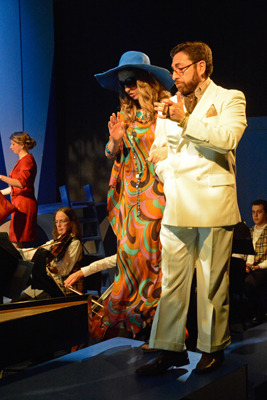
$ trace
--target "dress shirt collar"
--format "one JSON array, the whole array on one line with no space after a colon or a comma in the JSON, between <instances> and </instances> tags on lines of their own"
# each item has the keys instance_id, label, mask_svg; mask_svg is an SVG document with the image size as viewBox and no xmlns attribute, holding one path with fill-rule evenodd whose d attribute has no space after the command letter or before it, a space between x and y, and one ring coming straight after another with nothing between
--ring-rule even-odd
<instances>
[{"instance_id":1,"label":"dress shirt collar","mask_svg":"<svg viewBox=\"0 0 267 400\"><path fill-rule=\"evenodd\" d=\"M211 82L211 80L212 79L208 78L195 90L195 97L196 95L198 102L203 95L206 90Z\"/></svg>"},{"instance_id":2,"label":"dress shirt collar","mask_svg":"<svg viewBox=\"0 0 267 400\"><path fill-rule=\"evenodd\" d=\"M182 96L184 104L186 108L186 110L190 113L192 113L196 105L200 100L207 88L211 82L211 80L212 79L208 78L195 90L195 92L187 96Z\"/></svg>"}]
</instances>

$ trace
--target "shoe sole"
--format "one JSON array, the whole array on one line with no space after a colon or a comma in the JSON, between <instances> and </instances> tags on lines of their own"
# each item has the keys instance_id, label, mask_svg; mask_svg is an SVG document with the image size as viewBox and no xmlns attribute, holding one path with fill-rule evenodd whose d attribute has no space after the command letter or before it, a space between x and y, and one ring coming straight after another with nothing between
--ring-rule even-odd
<instances>
[{"instance_id":1,"label":"shoe sole","mask_svg":"<svg viewBox=\"0 0 267 400\"><path fill-rule=\"evenodd\" d=\"M215 365L209 366L211 367L201 369L195 368L193 371L198 374L203 374L212 372L216 370L222 366L223 362L223 361L219 363L218 363Z\"/></svg>"}]
</instances>

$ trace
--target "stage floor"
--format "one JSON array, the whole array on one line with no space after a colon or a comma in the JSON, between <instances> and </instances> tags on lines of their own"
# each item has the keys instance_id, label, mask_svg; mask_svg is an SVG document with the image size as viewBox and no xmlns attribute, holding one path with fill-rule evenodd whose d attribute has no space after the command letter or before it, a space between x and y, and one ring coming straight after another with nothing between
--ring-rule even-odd
<instances>
[{"instance_id":1,"label":"stage floor","mask_svg":"<svg viewBox=\"0 0 267 400\"><path fill-rule=\"evenodd\" d=\"M241 363L247 364L248 374L248 400L267 400L267 323L263 323L253 328L248 329L238 334L232 335L232 343L226 350L226 358L229 357L232 359Z\"/></svg>"},{"instance_id":2,"label":"stage floor","mask_svg":"<svg viewBox=\"0 0 267 400\"><path fill-rule=\"evenodd\" d=\"M50 399L97 400L140 400L200 399L211 400L228 399L235 400L246 399L245 390L247 389L249 400L262 400L266 398L267 367L267 323L235 335L233 343L229 346L226 352L226 360L222 368L209 374L203 375L194 374L193 370L200 357L198 352L189 352L190 364L180 368L175 368L158 377L144 377L136 376L135 369L155 356L155 353L143 353L141 346L144 342L121 338L115 338L61 357L28 369L16 375L5 378L0 381L0 400L46 400ZM230 397L227 393L231 387L235 390L239 390L240 396ZM244 377L247 367L247 387Z\"/></svg>"}]
</instances>

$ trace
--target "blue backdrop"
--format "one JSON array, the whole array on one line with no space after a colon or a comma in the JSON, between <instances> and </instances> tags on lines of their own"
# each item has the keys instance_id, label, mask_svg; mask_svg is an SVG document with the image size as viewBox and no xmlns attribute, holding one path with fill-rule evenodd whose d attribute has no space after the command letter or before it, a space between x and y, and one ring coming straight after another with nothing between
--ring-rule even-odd
<instances>
[{"instance_id":1,"label":"blue backdrop","mask_svg":"<svg viewBox=\"0 0 267 400\"><path fill-rule=\"evenodd\" d=\"M0 145L0 174L9 174L18 159L9 148L10 144L9 136L15 131L25 131L36 140L37 146L31 151L37 163L38 171L35 187L37 196L40 203L54 201L56 194L56 143L55 114L53 98L53 74L54 40L53 1L49 0L44 1L36 0L0 0L0 7L0 132L1 136ZM2 183L1 188L6 187Z\"/></svg>"}]
</instances>

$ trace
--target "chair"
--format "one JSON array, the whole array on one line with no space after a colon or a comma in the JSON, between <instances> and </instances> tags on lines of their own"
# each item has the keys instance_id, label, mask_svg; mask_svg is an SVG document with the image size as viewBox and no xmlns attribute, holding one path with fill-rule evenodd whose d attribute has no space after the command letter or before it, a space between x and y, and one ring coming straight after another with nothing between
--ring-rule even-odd
<instances>
[{"instance_id":1,"label":"chair","mask_svg":"<svg viewBox=\"0 0 267 400\"><path fill-rule=\"evenodd\" d=\"M79 217L79 221L81 225L82 231L82 242L85 254L95 258L91 262L105 257L105 252L100 227L96 204L95 203L91 185L88 184L84 186L86 201L71 201L68 191L67 186L63 185L59 187L60 194L62 203L66 206L71 207L77 211L77 214L79 214L79 210L81 210ZM106 280L108 273L103 272L102 279ZM94 278L89 277L88 282L92 282Z\"/></svg>"},{"instance_id":2,"label":"chair","mask_svg":"<svg viewBox=\"0 0 267 400\"><path fill-rule=\"evenodd\" d=\"M235 313L241 319L241 323L245 331L246 329L246 308L244 302L245 298L244 289L244 285L246 274L246 263L243 257L237 256L240 255L255 254L251 236L250 230L244 221L243 221L236 224L234 228L233 239L232 252L232 256L230 260L230 276L229 274L230 282L230 319L234 320L233 319ZM239 300L236 302L235 300Z\"/></svg>"},{"instance_id":3,"label":"chair","mask_svg":"<svg viewBox=\"0 0 267 400\"><path fill-rule=\"evenodd\" d=\"M102 279L102 275L101 271L100 271L87 277L85 277L84 282L85 294L89 291L97 291L99 298L101 295ZM93 255L88 254L84 254L81 267L83 267L89 265L93 262L98 260L100 258Z\"/></svg>"},{"instance_id":4,"label":"chair","mask_svg":"<svg viewBox=\"0 0 267 400\"><path fill-rule=\"evenodd\" d=\"M59 187L59 190L62 204L65 206L70 207L74 209L78 209L85 208L87 207L88 203L87 201L71 201L70 198L67 186L65 185L63 185Z\"/></svg>"},{"instance_id":5,"label":"chair","mask_svg":"<svg viewBox=\"0 0 267 400\"><path fill-rule=\"evenodd\" d=\"M64 206L69 207L71 207L71 204L69 196L68 190L66 185L63 185L59 187L59 189L61 200L64 205Z\"/></svg>"},{"instance_id":6,"label":"chair","mask_svg":"<svg viewBox=\"0 0 267 400\"><path fill-rule=\"evenodd\" d=\"M244 301L245 300L244 289L244 284L246 273L246 265L245 261L241 258L231 257L230 264L230 273L229 277L230 283L229 291L230 297L230 327L235 320L240 320L241 324L242 324L243 330L246 330L246 309Z\"/></svg>"},{"instance_id":7,"label":"chair","mask_svg":"<svg viewBox=\"0 0 267 400\"><path fill-rule=\"evenodd\" d=\"M99 258L105 257L105 253L99 223L96 206L94 200L92 190L90 184L84 186L85 193L86 197L86 201L71 201L68 190L66 185L59 186L59 189L61 200L64 206L70 207L76 210L82 210L82 216L79 216L79 221L81 224L83 234L82 239L83 246L87 254L93 254ZM90 252L85 244L88 242L94 242L94 247L90 246ZM91 251L93 247L93 252Z\"/></svg>"},{"instance_id":8,"label":"chair","mask_svg":"<svg viewBox=\"0 0 267 400\"><path fill-rule=\"evenodd\" d=\"M86 197L86 200L89 202L95 202L93 194L91 187L91 185L89 184L85 185L84 184L84 189Z\"/></svg>"},{"instance_id":9,"label":"chair","mask_svg":"<svg viewBox=\"0 0 267 400\"><path fill-rule=\"evenodd\" d=\"M87 222L91 223L95 230L94 236L85 236L83 239L89 241L93 239L96 247L96 254L99 258L103 258L106 256L105 251L104 244L101 233L97 209L92 189L90 184L84 185L84 190L91 214ZM114 280L114 276L115 272L111 269L102 271L102 285L107 288L111 285Z\"/></svg>"},{"instance_id":10,"label":"chair","mask_svg":"<svg viewBox=\"0 0 267 400\"><path fill-rule=\"evenodd\" d=\"M83 225L83 237L82 239L84 244L87 242L94 242L95 247L95 251L94 255L100 258L105 257L105 251L100 228L96 205L94 199L92 189L90 184L84 185L85 196L86 194L87 207L84 211L84 217L81 221Z\"/></svg>"}]
</instances>

